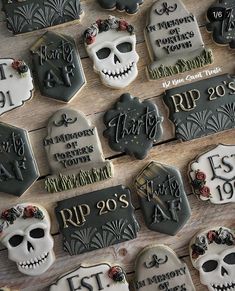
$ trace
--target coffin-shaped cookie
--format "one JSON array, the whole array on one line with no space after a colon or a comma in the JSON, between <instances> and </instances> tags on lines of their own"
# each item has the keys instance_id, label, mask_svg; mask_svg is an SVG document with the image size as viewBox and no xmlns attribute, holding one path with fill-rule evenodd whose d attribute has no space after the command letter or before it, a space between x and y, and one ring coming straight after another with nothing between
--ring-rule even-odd
<instances>
[{"instance_id":1,"label":"coffin-shaped cookie","mask_svg":"<svg viewBox=\"0 0 235 291\"><path fill-rule=\"evenodd\" d=\"M164 245L154 245L144 248L139 254L136 260L135 266L135 270L134 287L136 291L142 291L179 290L196 291L191 278L187 265L179 260L179 259L174 251L168 247Z\"/></svg>"},{"instance_id":2,"label":"coffin-shaped cookie","mask_svg":"<svg viewBox=\"0 0 235 291\"><path fill-rule=\"evenodd\" d=\"M171 235L175 235L184 225L190 217L191 211L187 197L184 188L182 179L180 173L176 168L158 163L152 162L140 172L135 181L135 185L146 225L151 230L164 233Z\"/></svg>"},{"instance_id":3,"label":"coffin-shaped cookie","mask_svg":"<svg viewBox=\"0 0 235 291\"><path fill-rule=\"evenodd\" d=\"M60 25L70 22L79 21L84 11L81 8L80 0L65 0L61 1L55 0L3 0L3 11L5 12L7 20L7 26L10 31L14 34L20 34L36 30L53 26Z\"/></svg>"},{"instance_id":4,"label":"coffin-shaped cookie","mask_svg":"<svg viewBox=\"0 0 235 291\"><path fill-rule=\"evenodd\" d=\"M149 79L157 79L181 73L205 66L213 63L213 58L212 51L205 48L201 35L197 21L194 15L187 10L183 3L179 0L158 0L153 5L150 10L145 31L145 36L150 56L152 63L147 68L148 75Z\"/></svg>"},{"instance_id":5,"label":"coffin-shaped cookie","mask_svg":"<svg viewBox=\"0 0 235 291\"><path fill-rule=\"evenodd\" d=\"M56 100L64 102L69 102L72 98L76 96L85 85L86 81L80 57L74 41L71 37L50 32L47 32L41 37L37 41L30 49L32 55L35 74L41 94Z\"/></svg>"},{"instance_id":6,"label":"coffin-shaped cookie","mask_svg":"<svg viewBox=\"0 0 235 291\"><path fill-rule=\"evenodd\" d=\"M104 189L64 200L58 202L55 210L61 233L63 234L64 240L64 250L71 255L75 255L106 247L136 238L139 229L139 225L134 215L134 209L131 202L130 190L120 185L113 187Z\"/></svg>"},{"instance_id":7,"label":"coffin-shaped cookie","mask_svg":"<svg viewBox=\"0 0 235 291\"><path fill-rule=\"evenodd\" d=\"M222 75L192 83L175 88L170 89L165 92L163 99L169 110L169 117L175 126L175 137L183 141L187 141L212 134L229 129L234 128L235 124L234 114L235 110L235 77L228 74Z\"/></svg>"},{"instance_id":8,"label":"coffin-shaped cookie","mask_svg":"<svg viewBox=\"0 0 235 291\"><path fill-rule=\"evenodd\" d=\"M44 144L52 174L45 181L45 187L48 192L57 192L71 189L111 178L113 174L113 170L112 163L104 158L101 145L96 127L92 126L83 113L70 109L63 109L56 112L49 120L47 129L48 131L48 135L44 140Z\"/></svg>"},{"instance_id":9,"label":"coffin-shaped cookie","mask_svg":"<svg viewBox=\"0 0 235 291\"><path fill-rule=\"evenodd\" d=\"M127 283L125 273L121 267L116 265L112 266L106 263L102 263L96 265L86 266L82 264L76 269L62 276L50 287L50 291L64 291L87 290L91 290L96 291L100 290L109 291L129 291L129 284Z\"/></svg>"}]
</instances>

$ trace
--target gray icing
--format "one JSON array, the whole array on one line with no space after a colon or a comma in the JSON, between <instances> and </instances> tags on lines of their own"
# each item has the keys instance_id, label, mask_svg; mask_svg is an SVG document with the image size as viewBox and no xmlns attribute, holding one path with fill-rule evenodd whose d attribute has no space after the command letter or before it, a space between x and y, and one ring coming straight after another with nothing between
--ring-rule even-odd
<instances>
[{"instance_id":1,"label":"gray icing","mask_svg":"<svg viewBox=\"0 0 235 291\"><path fill-rule=\"evenodd\" d=\"M144 168L139 174L135 180L135 185L146 225L151 230L171 235L175 235L184 225L190 217L191 211L187 197L184 188L181 176L179 171L173 167L154 162L152 162Z\"/></svg>"},{"instance_id":2,"label":"gray icing","mask_svg":"<svg viewBox=\"0 0 235 291\"><path fill-rule=\"evenodd\" d=\"M224 74L219 76L178 87L179 88L173 88L166 91L163 99L169 110L169 117L175 126L175 134L176 138L181 140L186 141L205 136L229 129L234 128L235 124L234 114L235 110L235 81L234 77L228 74Z\"/></svg>"},{"instance_id":3,"label":"gray icing","mask_svg":"<svg viewBox=\"0 0 235 291\"><path fill-rule=\"evenodd\" d=\"M37 179L39 176L39 172L37 166L30 143L27 130L26 130L8 125L9 124L0 123L0 133L1 131L0 140L0 192L3 192L17 196L21 196Z\"/></svg>"},{"instance_id":4,"label":"gray icing","mask_svg":"<svg viewBox=\"0 0 235 291\"><path fill-rule=\"evenodd\" d=\"M205 66L213 62L212 52L205 48L195 16L189 12L180 0L158 0L153 5L150 10L147 21L147 25L145 29L145 36L150 55L152 62L148 67L148 75L150 79L158 79L164 77L170 76L197 68Z\"/></svg>"},{"instance_id":5,"label":"gray icing","mask_svg":"<svg viewBox=\"0 0 235 291\"><path fill-rule=\"evenodd\" d=\"M128 93L121 96L119 101L115 104L114 108L106 112L104 116L104 122L107 128L104 132L105 137L109 138L109 144L112 149L119 152L124 152L138 159L144 159L147 155L148 151L152 148L154 142L161 138L162 132L162 125L163 117L159 113L156 105L149 101L145 101L141 102L139 98L133 97Z\"/></svg>"},{"instance_id":6,"label":"gray icing","mask_svg":"<svg viewBox=\"0 0 235 291\"><path fill-rule=\"evenodd\" d=\"M56 100L64 102L68 102L86 85L86 81L82 66L81 60L74 41L71 37L50 32L46 32L42 37L40 37L30 50L32 55L35 74L41 94Z\"/></svg>"},{"instance_id":7,"label":"gray icing","mask_svg":"<svg viewBox=\"0 0 235 291\"><path fill-rule=\"evenodd\" d=\"M122 185L104 189L64 200L58 202L55 211L60 228L60 230L64 238L64 250L71 255L75 255L106 247L136 238L139 229L139 225L134 215L134 209L131 202L130 190Z\"/></svg>"},{"instance_id":8,"label":"gray icing","mask_svg":"<svg viewBox=\"0 0 235 291\"><path fill-rule=\"evenodd\" d=\"M98 1L102 8L110 10L112 9L116 9L122 12L122 11L126 11L129 14L134 14L139 11L139 6L143 4L144 0L98 0Z\"/></svg>"},{"instance_id":9,"label":"gray icing","mask_svg":"<svg viewBox=\"0 0 235 291\"><path fill-rule=\"evenodd\" d=\"M47 129L49 134L44 139L43 143L47 154L50 167L53 174L45 180L45 186L47 191L52 192L57 192L70 189L75 188L107 179L112 177L113 173L112 164L109 160L105 161L96 127L92 126L83 113L70 109L63 109L56 112L49 120Z\"/></svg>"},{"instance_id":10,"label":"gray icing","mask_svg":"<svg viewBox=\"0 0 235 291\"><path fill-rule=\"evenodd\" d=\"M224 45L229 44L231 48L235 49L235 4L234 0L218 0L208 9L207 14L207 18L209 22L207 25L207 30L212 33L213 39L216 43Z\"/></svg>"},{"instance_id":11,"label":"gray icing","mask_svg":"<svg viewBox=\"0 0 235 291\"><path fill-rule=\"evenodd\" d=\"M80 0L26 0L23 1L19 0L3 0L3 11L5 12L7 20L7 26L9 30L13 32L13 34L19 34L29 32L40 29L62 24L68 22L79 20L81 18L83 11L81 8Z\"/></svg>"}]
</instances>

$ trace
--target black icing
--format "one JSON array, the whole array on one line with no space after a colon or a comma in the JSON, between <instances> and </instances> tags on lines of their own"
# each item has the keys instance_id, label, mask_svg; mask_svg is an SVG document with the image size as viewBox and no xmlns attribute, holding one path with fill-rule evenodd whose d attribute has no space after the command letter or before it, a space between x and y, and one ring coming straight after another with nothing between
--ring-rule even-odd
<instances>
[{"instance_id":1,"label":"black icing","mask_svg":"<svg viewBox=\"0 0 235 291\"><path fill-rule=\"evenodd\" d=\"M129 14L134 14L138 11L139 7L144 1L145 0L98 0L98 1L102 8L110 10L111 9L116 9L120 11L125 11Z\"/></svg>"}]
</instances>

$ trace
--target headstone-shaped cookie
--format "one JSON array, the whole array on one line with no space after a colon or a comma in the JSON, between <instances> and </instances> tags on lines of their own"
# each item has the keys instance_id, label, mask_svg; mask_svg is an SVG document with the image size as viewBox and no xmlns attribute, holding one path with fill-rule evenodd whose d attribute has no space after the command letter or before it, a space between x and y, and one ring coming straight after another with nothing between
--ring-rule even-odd
<instances>
[{"instance_id":1,"label":"headstone-shaped cookie","mask_svg":"<svg viewBox=\"0 0 235 291\"><path fill-rule=\"evenodd\" d=\"M8 124L0 123L0 192L3 192L17 196L21 196L37 179L39 176L39 172L29 139L28 134L26 130L9 125Z\"/></svg>"},{"instance_id":2,"label":"headstone-shaped cookie","mask_svg":"<svg viewBox=\"0 0 235 291\"><path fill-rule=\"evenodd\" d=\"M145 30L145 36L150 56L152 63L147 68L148 75L149 79L157 79L181 73L205 66L213 63L213 56L211 50L207 50L204 45L196 18L192 13L187 10L183 3L179 0L157 0L150 9Z\"/></svg>"},{"instance_id":3,"label":"headstone-shaped cookie","mask_svg":"<svg viewBox=\"0 0 235 291\"><path fill-rule=\"evenodd\" d=\"M31 99L33 95L33 80L29 68L24 61L20 60L16 60L9 58L2 58L0 61L0 115L23 105L27 101Z\"/></svg>"},{"instance_id":4,"label":"headstone-shaped cookie","mask_svg":"<svg viewBox=\"0 0 235 291\"><path fill-rule=\"evenodd\" d=\"M208 9L207 14L207 18L209 22L206 27L208 31L212 33L213 40L220 45L225 45L229 44L231 48L235 49L235 4L234 0L216 0L214 4Z\"/></svg>"},{"instance_id":5,"label":"headstone-shaped cookie","mask_svg":"<svg viewBox=\"0 0 235 291\"><path fill-rule=\"evenodd\" d=\"M109 10L113 10L116 9L121 12L125 11L126 13L130 14L134 14L138 12L139 8L140 5L143 4L144 0L98 0L98 1L102 8Z\"/></svg>"},{"instance_id":6,"label":"headstone-shaped cookie","mask_svg":"<svg viewBox=\"0 0 235 291\"><path fill-rule=\"evenodd\" d=\"M30 49L32 55L35 74L41 94L56 100L64 102L69 102L72 98L78 94L81 89L86 85L86 81L82 66L81 60L74 41L71 37L52 32L48 32L41 36L37 41Z\"/></svg>"},{"instance_id":7,"label":"headstone-shaped cookie","mask_svg":"<svg viewBox=\"0 0 235 291\"><path fill-rule=\"evenodd\" d=\"M26 0L3 0L3 11L6 13L7 27L14 34L20 34L36 30L58 25L62 25L68 22L75 22L79 21L84 11L81 8L80 0Z\"/></svg>"},{"instance_id":8,"label":"headstone-shaped cookie","mask_svg":"<svg viewBox=\"0 0 235 291\"><path fill-rule=\"evenodd\" d=\"M48 131L48 135L44 140L44 145L47 155L50 167L53 175L46 178L45 185L47 192L58 192L75 188L107 179L112 177L113 170L111 162L105 161L96 127L92 126L83 113L70 109L63 109L56 112L49 120L47 129Z\"/></svg>"},{"instance_id":9,"label":"headstone-shaped cookie","mask_svg":"<svg viewBox=\"0 0 235 291\"><path fill-rule=\"evenodd\" d=\"M175 235L184 225L190 217L191 211L187 197L184 188L182 179L180 173L176 168L155 162L152 162L140 172L135 180L135 185L146 225L151 230L171 235Z\"/></svg>"},{"instance_id":10,"label":"headstone-shaped cookie","mask_svg":"<svg viewBox=\"0 0 235 291\"><path fill-rule=\"evenodd\" d=\"M82 264L76 269L62 276L50 287L50 291L60 291L91 290L96 291L100 290L109 291L129 291L129 284L127 283L125 273L121 267L116 265L112 266L106 263L103 263L95 265L87 266Z\"/></svg>"},{"instance_id":11,"label":"headstone-shaped cookie","mask_svg":"<svg viewBox=\"0 0 235 291\"><path fill-rule=\"evenodd\" d=\"M164 245L154 245L147 247L140 252L136 260L135 266L134 289L140 291L156 291L165 290L163 291L177 290L184 291L182 290L192 291L196 291L191 278L187 265L179 260L179 259L174 251L168 247Z\"/></svg>"},{"instance_id":12,"label":"headstone-shaped cookie","mask_svg":"<svg viewBox=\"0 0 235 291\"><path fill-rule=\"evenodd\" d=\"M222 291L230 290L234 290L235 286L235 232L228 228L222 227L216 227L202 231L195 236L192 240L190 244L190 255L193 266L199 271L200 275L200 280L203 285L206 285L209 291L221 290Z\"/></svg>"},{"instance_id":13,"label":"headstone-shaped cookie","mask_svg":"<svg viewBox=\"0 0 235 291\"><path fill-rule=\"evenodd\" d=\"M139 230L139 225L134 215L134 207L132 206L131 199L130 190L122 185L104 189L64 200L58 202L55 211L56 215L64 241L63 239L64 250L71 255L75 255L107 247L112 245L131 240L136 238Z\"/></svg>"},{"instance_id":14,"label":"headstone-shaped cookie","mask_svg":"<svg viewBox=\"0 0 235 291\"><path fill-rule=\"evenodd\" d=\"M18 269L21 273L31 276L38 276L46 272L54 262L55 258L53 250L54 241L50 233L50 218L46 210L42 206L29 203L23 203L3 211L0 216L0 241L8 250L8 257L11 261L15 262Z\"/></svg>"},{"instance_id":15,"label":"headstone-shaped cookie","mask_svg":"<svg viewBox=\"0 0 235 291\"><path fill-rule=\"evenodd\" d=\"M139 60L139 57L136 51L136 36L134 32L134 27L124 20L111 16L107 19L103 20L98 20L87 29L84 33L84 40L87 52L90 58L92 59L94 71L100 76L102 83L106 86L116 89L124 88L131 84L136 78L138 74L137 64Z\"/></svg>"},{"instance_id":16,"label":"headstone-shaped cookie","mask_svg":"<svg viewBox=\"0 0 235 291\"><path fill-rule=\"evenodd\" d=\"M162 136L162 125L163 117L159 113L156 105L149 101L145 101L141 102L139 98L133 97L128 93L121 96L119 101L115 104L114 108L106 112L104 116L104 122L107 129L104 132L104 136L108 138L110 147L115 151L124 152L138 159L143 159L147 156L148 152L152 147L154 142L156 142Z\"/></svg>"},{"instance_id":17,"label":"headstone-shaped cookie","mask_svg":"<svg viewBox=\"0 0 235 291\"><path fill-rule=\"evenodd\" d=\"M235 121L234 117L235 107L235 77L228 74L218 76L167 90L164 94L163 99L169 110L169 119L174 123L175 129L175 137L183 141L187 141L212 134L229 129L235 128Z\"/></svg>"},{"instance_id":18,"label":"headstone-shaped cookie","mask_svg":"<svg viewBox=\"0 0 235 291\"><path fill-rule=\"evenodd\" d=\"M189 170L189 175L191 180L191 184L194 192L200 199L204 201L208 201L208 200L214 204L223 204L231 202L235 202L235 197L234 193L235 189L235 169L234 165L235 155L235 145L227 145L219 144L208 151L204 153L199 155L190 165Z\"/></svg>"}]
</instances>

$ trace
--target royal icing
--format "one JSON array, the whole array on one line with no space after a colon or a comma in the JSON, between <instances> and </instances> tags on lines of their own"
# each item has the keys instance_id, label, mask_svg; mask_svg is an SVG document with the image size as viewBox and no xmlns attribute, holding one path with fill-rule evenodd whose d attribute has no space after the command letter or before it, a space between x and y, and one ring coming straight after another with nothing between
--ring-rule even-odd
<instances>
[{"instance_id":1,"label":"royal icing","mask_svg":"<svg viewBox=\"0 0 235 291\"><path fill-rule=\"evenodd\" d=\"M144 0L98 0L98 1L102 8L109 10L117 9L117 10L121 12L125 11L129 14L134 14L138 12L139 8L140 5L143 4Z\"/></svg>"}]
</instances>

